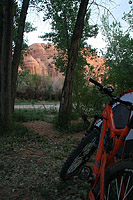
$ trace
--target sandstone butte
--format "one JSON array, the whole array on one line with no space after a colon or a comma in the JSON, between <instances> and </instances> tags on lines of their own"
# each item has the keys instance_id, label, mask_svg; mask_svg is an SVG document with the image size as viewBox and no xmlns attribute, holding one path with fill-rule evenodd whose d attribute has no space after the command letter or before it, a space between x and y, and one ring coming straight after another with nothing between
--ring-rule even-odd
<instances>
[{"instance_id":1,"label":"sandstone butte","mask_svg":"<svg viewBox=\"0 0 133 200\"><path fill-rule=\"evenodd\" d=\"M49 48L47 48L48 44L42 43L35 43L31 45L27 51L25 56L24 57L23 66L23 70L27 69L31 71L29 72L33 74L38 74L44 76L49 76L53 78L57 78L62 79L63 77L62 73L61 73L57 71L55 65L51 62L53 62L53 56L57 56L59 54L52 44ZM103 74L104 74L104 59L103 57L95 56L91 56L93 55L86 57L87 61L87 63L93 66L94 66L94 70L95 76L97 79L101 79ZM87 65L86 68L89 75L89 68ZM22 70L20 66L18 70ZM50 64L51 66L51 67L49 66Z\"/></svg>"}]
</instances>

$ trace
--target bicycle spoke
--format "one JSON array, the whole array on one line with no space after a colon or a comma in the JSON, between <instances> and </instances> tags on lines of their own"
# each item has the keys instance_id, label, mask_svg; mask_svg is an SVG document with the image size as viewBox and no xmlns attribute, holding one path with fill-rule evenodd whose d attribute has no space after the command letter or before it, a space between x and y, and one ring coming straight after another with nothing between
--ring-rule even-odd
<instances>
[{"instance_id":1,"label":"bicycle spoke","mask_svg":"<svg viewBox=\"0 0 133 200\"><path fill-rule=\"evenodd\" d=\"M121 191L123 182L123 177L122 175L120 186L119 190L118 199L119 200L120 198Z\"/></svg>"},{"instance_id":2,"label":"bicycle spoke","mask_svg":"<svg viewBox=\"0 0 133 200\"><path fill-rule=\"evenodd\" d=\"M124 200L128 197L129 193L133 190L133 185L130 185L131 179L132 181L131 176L127 176L129 177L125 180L128 180L126 182L126 186L124 183L125 182L124 179L126 176L124 178L122 175L120 182L120 184L118 179L119 178L115 179L115 185L114 185L116 190L117 200L120 200L121 198L120 199L122 190L123 183L125 187L124 198L123 196L122 200ZM109 199L110 192L112 192L110 184L109 183L107 193L106 200L110 200ZM113 185L113 182L112 183Z\"/></svg>"},{"instance_id":3,"label":"bicycle spoke","mask_svg":"<svg viewBox=\"0 0 133 200\"><path fill-rule=\"evenodd\" d=\"M127 196L124 196L123 200L125 200L125 199L131 191L133 189L133 185L129 190L127 194L125 195Z\"/></svg>"},{"instance_id":4,"label":"bicycle spoke","mask_svg":"<svg viewBox=\"0 0 133 200\"><path fill-rule=\"evenodd\" d=\"M129 190L128 189L128 187L131 179L131 176L128 177L130 178L128 178L125 192L124 197L122 200L126 200L125 199L131 191L133 189L133 185L131 186ZM127 189L128 191L127 193Z\"/></svg>"},{"instance_id":5,"label":"bicycle spoke","mask_svg":"<svg viewBox=\"0 0 133 200\"><path fill-rule=\"evenodd\" d=\"M109 183L108 190L106 200L109 200L110 189L110 185Z\"/></svg>"},{"instance_id":6,"label":"bicycle spoke","mask_svg":"<svg viewBox=\"0 0 133 200\"><path fill-rule=\"evenodd\" d=\"M116 178L115 180L116 184L117 196L118 198L118 183Z\"/></svg>"},{"instance_id":7,"label":"bicycle spoke","mask_svg":"<svg viewBox=\"0 0 133 200\"><path fill-rule=\"evenodd\" d=\"M128 187L130 180L131 176L129 176L126 187L125 191L124 198L123 200L126 198L127 194L126 195Z\"/></svg>"},{"instance_id":8,"label":"bicycle spoke","mask_svg":"<svg viewBox=\"0 0 133 200\"><path fill-rule=\"evenodd\" d=\"M117 196L118 200L120 199L120 196L123 182L123 176L122 176L120 184L120 185L119 187L118 179L115 179L116 185Z\"/></svg>"}]
</instances>

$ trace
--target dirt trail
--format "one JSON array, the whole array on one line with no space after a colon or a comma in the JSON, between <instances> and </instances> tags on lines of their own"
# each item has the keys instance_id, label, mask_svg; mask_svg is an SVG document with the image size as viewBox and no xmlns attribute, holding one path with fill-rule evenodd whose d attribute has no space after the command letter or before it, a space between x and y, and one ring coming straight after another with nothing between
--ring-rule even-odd
<instances>
[{"instance_id":1,"label":"dirt trail","mask_svg":"<svg viewBox=\"0 0 133 200\"><path fill-rule=\"evenodd\" d=\"M10 138L5 138L1 139L0 150L0 200L59 200L86 200L87 195L89 190L89 186L87 182L80 180L76 177L71 180L67 182L63 182L60 178L59 174L63 163L74 147L76 147L82 136L84 132L72 134L64 134L59 132L55 130L52 124L42 121L35 121L31 122L22 123L30 129L36 131L32 138L24 137L22 141L18 141L17 145L15 141L11 143ZM92 161L90 165L92 165Z\"/></svg>"}]
</instances>

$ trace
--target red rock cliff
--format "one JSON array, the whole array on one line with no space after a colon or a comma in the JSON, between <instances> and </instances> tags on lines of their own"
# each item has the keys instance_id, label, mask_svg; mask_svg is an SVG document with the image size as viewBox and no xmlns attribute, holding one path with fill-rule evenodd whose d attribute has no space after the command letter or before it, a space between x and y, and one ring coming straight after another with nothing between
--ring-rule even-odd
<instances>
[{"instance_id":1,"label":"red rock cliff","mask_svg":"<svg viewBox=\"0 0 133 200\"><path fill-rule=\"evenodd\" d=\"M48 76L48 75L54 78L56 77L61 78L63 77L62 74L56 71L55 66L53 63L52 65L53 59L54 54L55 56L59 54L58 53L54 47L54 46L51 45L48 49L47 46L49 45L42 43L36 43L29 46L29 51L28 49L27 55L24 56L24 64L23 69L29 69L32 74L38 73L39 75ZM94 56L96 57L92 56L91 57L87 57L87 61L89 64L94 66L94 73L96 73L96 77L99 78L103 73L104 75L104 60L102 57ZM88 72L89 72L89 67L86 67ZM52 67L48 66L51 65Z\"/></svg>"},{"instance_id":2,"label":"red rock cliff","mask_svg":"<svg viewBox=\"0 0 133 200\"><path fill-rule=\"evenodd\" d=\"M47 45L43 43L36 43L29 46L29 50L27 51L27 55L24 56L23 65L24 63L23 69L29 69L32 74L36 74L34 73L41 75L46 76L57 77L61 78L62 76L62 74L56 71L55 66L56 65L52 64L53 60L53 56L58 54L59 53L55 50L54 46L47 48ZM49 66L50 64L51 66L51 67Z\"/></svg>"}]
</instances>

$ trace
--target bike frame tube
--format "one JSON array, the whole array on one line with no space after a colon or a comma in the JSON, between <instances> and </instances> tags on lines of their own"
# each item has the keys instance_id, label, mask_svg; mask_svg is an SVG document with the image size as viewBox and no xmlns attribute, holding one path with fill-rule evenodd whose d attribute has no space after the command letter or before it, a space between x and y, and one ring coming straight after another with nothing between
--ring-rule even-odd
<instances>
[{"instance_id":1,"label":"bike frame tube","mask_svg":"<svg viewBox=\"0 0 133 200\"><path fill-rule=\"evenodd\" d=\"M101 176L100 177L100 200L103 200L104 198L104 187L105 173L105 172L106 159L107 159L106 151L104 151L104 153L102 157L100 171Z\"/></svg>"},{"instance_id":2,"label":"bike frame tube","mask_svg":"<svg viewBox=\"0 0 133 200\"><path fill-rule=\"evenodd\" d=\"M128 134L130 130L131 129L127 126L123 129L118 130L120 131L115 131L114 129L113 133L117 134L120 133L120 136L118 140L116 137L115 142L115 144L113 150L110 154L107 161L107 167L111 164L113 159L121 146L124 142L126 138L126 137Z\"/></svg>"},{"instance_id":3,"label":"bike frame tube","mask_svg":"<svg viewBox=\"0 0 133 200\"><path fill-rule=\"evenodd\" d=\"M102 132L99 145L98 152L96 156L96 160L95 162L93 174L95 174L97 176L99 175L100 171L101 162L102 156L104 149L104 139L106 132L107 131L109 127L108 118L108 113L109 113L111 112L110 107L108 104L105 108L103 114L102 112L103 119L103 123ZM112 127L114 125L113 123ZM112 117L111 119L113 119Z\"/></svg>"},{"instance_id":4,"label":"bike frame tube","mask_svg":"<svg viewBox=\"0 0 133 200\"><path fill-rule=\"evenodd\" d=\"M129 132L131 128L130 129L127 125L124 129L116 129L115 127L112 108L109 104L107 104L102 114L103 120L103 124L101 136L99 145L98 152L96 156L96 159L94 167L93 173L96 177L96 180L95 180L92 188L94 189L98 181L99 178L100 180L100 200L104 200L104 184L105 168L106 168L110 165L115 162L115 160L114 158L117 152L124 141ZM113 147L112 153L111 151L107 157L107 155L105 150L104 149L104 140L106 133L107 129L108 131L110 128L110 137L113 138L113 143L114 149ZM89 195L90 200L95 200L95 198L92 190L90 190ZM117 136L119 136L119 137L117 140Z\"/></svg>"},{"instance_id":5,"label":"bike frame tube","mask_svg":"<svg viewBox=\"0 0 133 200\"><path fill-rule=\"evenodd\" d=\"M93 190L90 190L89 195L89 199L92 200L96 200L94 195L92 191Z\"/></svg>"}]
</instances>

